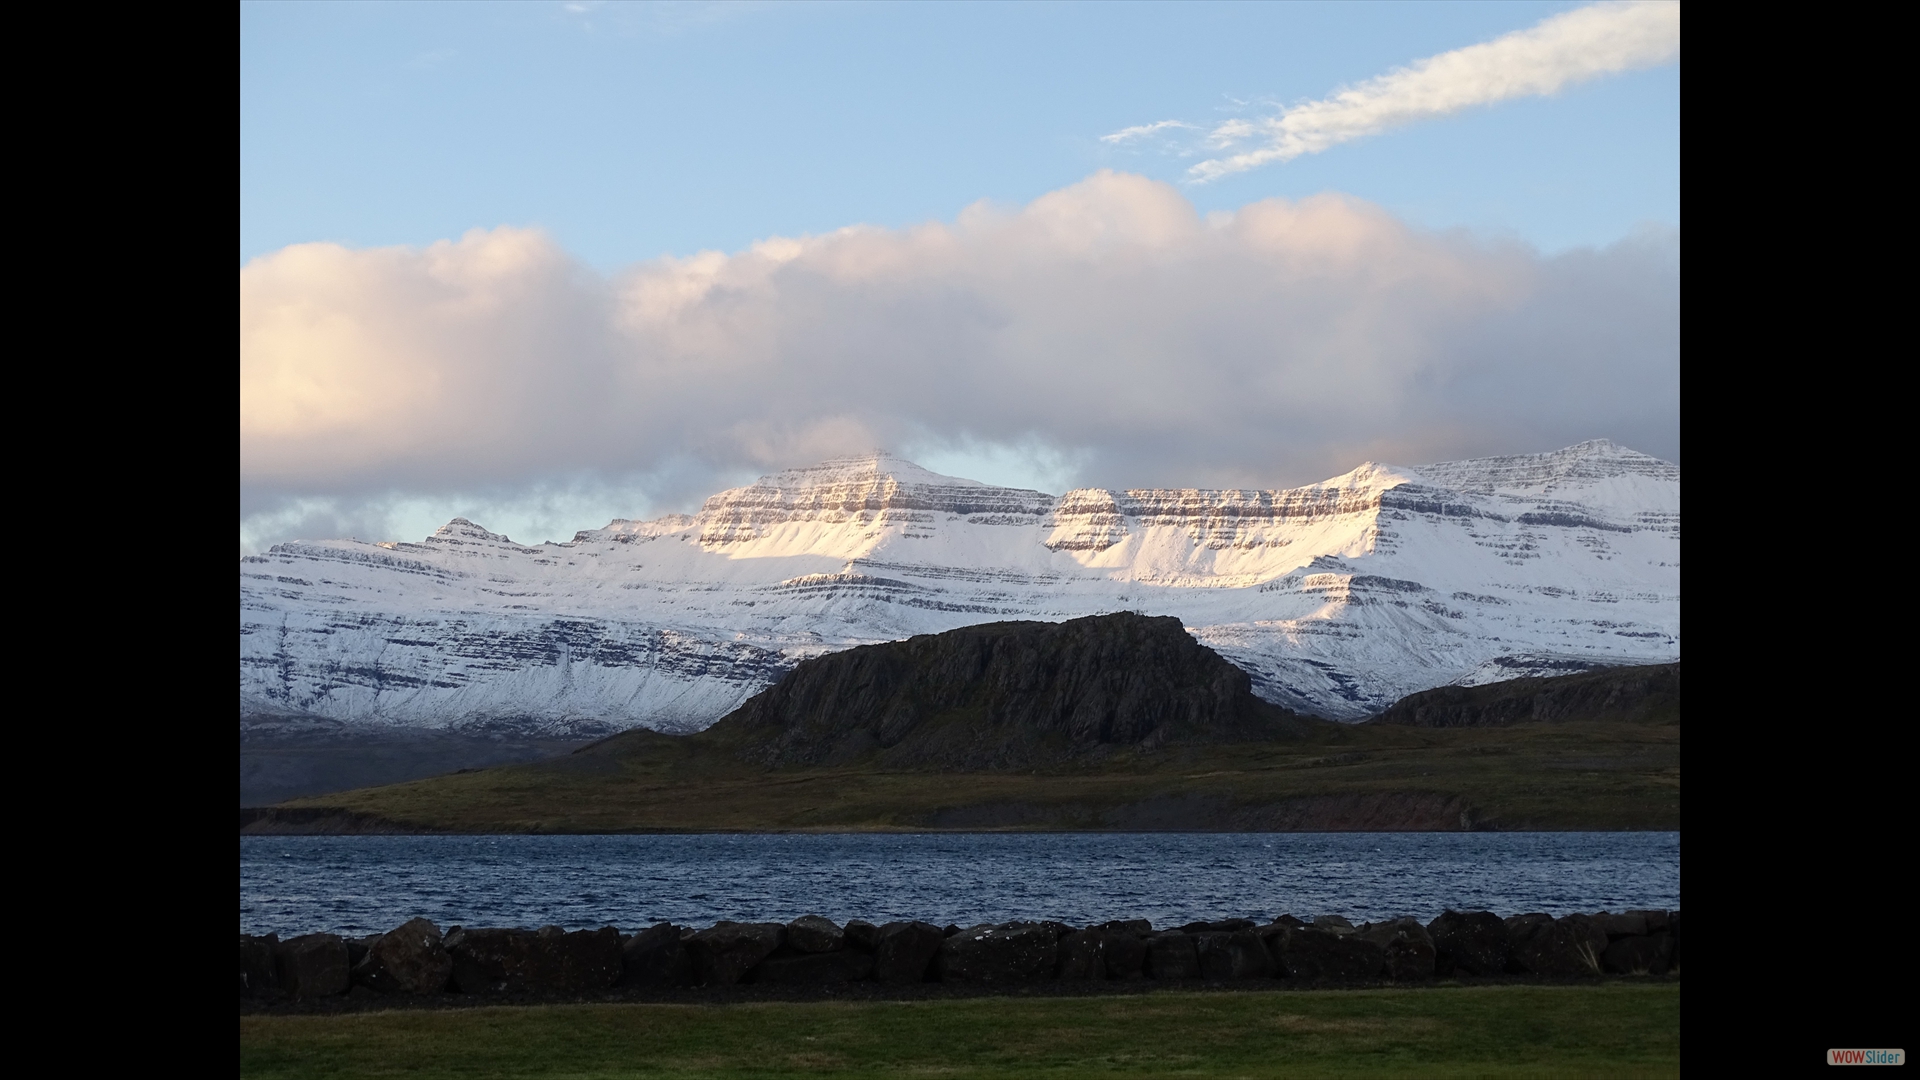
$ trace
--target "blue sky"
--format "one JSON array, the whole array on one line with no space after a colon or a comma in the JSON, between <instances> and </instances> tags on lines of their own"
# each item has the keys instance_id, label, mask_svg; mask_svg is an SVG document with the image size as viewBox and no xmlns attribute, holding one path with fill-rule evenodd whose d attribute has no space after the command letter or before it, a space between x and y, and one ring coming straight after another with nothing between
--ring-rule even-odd
<instances>
[{"instance_id":1,"label":"blue sky","mask_svg":"<svg viewBox=\"0 0 1920 1080\"><path fill-rule=\"evenodd\" d=\"M243 4L241 8L241 260L314 239L360 246L425 243L503 224L542 226L585 262L605 270L666 253L737 250L762 237L949 218L979 198L1019 205L1106 166L1175 181L1189 162L1157 149L1104 146L1099 137L1130 125L1174 118L1200 123L1314 97L1421 58L1496 37L1579 5L1553 3L1201 4ZM1477 109L1186 190L1201 211L1334 190L1372 200L1413 223L1514 234L1546 250L1613 242L1642 224L1679 225L1679 72L1673 64L1586 82L1556 95Z\"/></svg>"},{"instance_id":2,"label":"blue sky","mask_svg":"<svg viewBox=\"0 0 1920 1080\"><path fill-rule=\"evenodd\" d=\"M458 514L525 541L560 539L609 519L694 509L703 495L771 470L883 445L941 471L1057 492L1073 486L1283 486L1323 479L1370 459L1405 464L1484 454L1545 451L1599 436L1678 460L1679 88L1677 5L1532 3L1138 4L250 3L241 4L241 549L319 535L412 540ZM1232 169L1285 138L1311 150Z\"/></svg>"}]
</instances>

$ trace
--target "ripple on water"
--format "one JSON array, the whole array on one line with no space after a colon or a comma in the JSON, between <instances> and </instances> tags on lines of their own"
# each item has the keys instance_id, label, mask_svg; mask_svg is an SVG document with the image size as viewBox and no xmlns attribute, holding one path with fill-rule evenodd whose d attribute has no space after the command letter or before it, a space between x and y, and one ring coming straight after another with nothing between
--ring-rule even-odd
<instances>
[{"instance_id":1,"label":"ripple on water","mask_svg":"<svg viewBox=\"0 0 1920 1080\"><path fill-rule=\"evenodd\" d=\"M654 836L357 836L241 838L241 932L377 933L418 915L442 925L640 927L656 922L785 921L806 913L879 922L914 918L967 925L1016 919L1052 919L1078 925L1118 918L1149 918L1158 926L1235 916L1342 914L1357 921L1411 914L1425 921L1447 908L1554 914L1679 906L1679 833L1551 833L1231 834L754 834Z\"/></svg>"}]
</instances>

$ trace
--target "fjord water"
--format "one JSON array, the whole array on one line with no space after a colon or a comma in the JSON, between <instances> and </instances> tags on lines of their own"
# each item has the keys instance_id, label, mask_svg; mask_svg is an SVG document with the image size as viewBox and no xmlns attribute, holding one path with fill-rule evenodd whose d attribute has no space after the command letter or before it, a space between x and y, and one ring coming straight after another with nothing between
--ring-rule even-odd
<instances>
[{"instance_id":1,"label":"fjord water","mask_svg":"<svg viewBox=\"0 0 1920 1080\"><path fill-rule=\"evenodd\" d=\"M242 836L240 852L240 930L244 933L379 933L419 915L441 925L635 929L662 921L705 926L720 920L784 922L808 913L876 922L907 918L964 925L1019 919L1050 919L1078 926L1118 918L1150 918L1157 927L1230 917L1341 914L1356 922L1408 915L1427 921L1447 908L1554 914L1680 907L1678 832L1544 833L1098 834L760 834L525 836Z\"/></svg>"}]
</instances>

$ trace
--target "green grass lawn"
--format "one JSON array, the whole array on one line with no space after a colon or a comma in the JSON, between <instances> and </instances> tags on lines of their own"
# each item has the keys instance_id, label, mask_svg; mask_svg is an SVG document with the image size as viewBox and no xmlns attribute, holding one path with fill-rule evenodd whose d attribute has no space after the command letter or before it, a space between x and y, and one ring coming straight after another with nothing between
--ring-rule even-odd
<instances>
[{"instance_id":1,"label":"green grass lawn","mask_svg":"<svg viewBox=\"0 0 1920 1080\"><path fill-rule=\"evenodd\" d=\"M413 1077L895 1077L1658 1076L1679 1074L1679 984L1617 982L1580 986L1461 986L1351 991L1167 992L1118 997L952 999L909 1002L746 1003L725 1005L597 1004L377 1012L323 1016L242 1016L242 1077L408 1076Z\"/></svg>"}]
</instances>

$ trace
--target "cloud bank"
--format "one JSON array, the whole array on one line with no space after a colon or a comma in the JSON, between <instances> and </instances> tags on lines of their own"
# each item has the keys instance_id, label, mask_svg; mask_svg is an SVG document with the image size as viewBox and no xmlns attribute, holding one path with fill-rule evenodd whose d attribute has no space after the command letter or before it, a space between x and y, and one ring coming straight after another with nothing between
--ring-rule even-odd
<instances>
[{"instance_id":1,"label":"cloud bank","mask_svg":"<svg viewBox=\"0 0 1920 1080\"><path fill-rule=\"evenodd\" d=\"M654 261L609 278L585 268L538 231L503 227L418 249L301 244L252 261L241 270L241 508L243 547L320 534L382 539L397 506L450 497L563 510L625 504L624 515L680 508L740 476L883 446L906 452L1030 453L1072 463L1080 483L1116 486L1274 486L1322 479L1369 459L1408 464L1481 453L1537 451L1603 435L1672 459L1678 454L1678 238L1670 233L1547 258L1524 246L1412 229L1371 204L1336 195L1265 201L1203 219L1173 186L1104 171L1017 209L975 204L952 222L766 240L743 252Z\"/></svg>"},{"instance_id":2,"label":"cloud bank","mask_svg":"<svg viewBox=\"0 0 1920 1080\"><path fill-rule=\"evenodd\" d=\"M1192 181L1201 183L1295 158L1412 123L1517 98L1550 95L1578 82L1664 63L1678 56L1680 45L1680 4L1671 0L1644 0L1632 3L1604 3L1573 10L1495 40L1440 54L1259 120L1233 119L1211 128L1201 144L1216 151L1258 140L1255 148L1207 159L1187 170ZM1119 144L1193 126L1172 120L1133 126L1103 137L1104 142Z\"/></svg>"}]
</instances>

